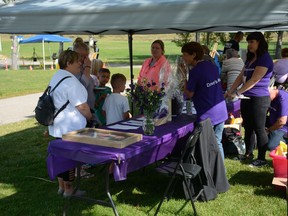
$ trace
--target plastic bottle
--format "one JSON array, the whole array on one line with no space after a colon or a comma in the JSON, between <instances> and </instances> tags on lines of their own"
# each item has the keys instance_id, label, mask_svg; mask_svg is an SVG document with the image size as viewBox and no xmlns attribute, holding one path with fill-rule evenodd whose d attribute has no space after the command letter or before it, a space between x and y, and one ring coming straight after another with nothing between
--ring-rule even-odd
<instances>
[{"instance_id":1,"label":"plastic bottle","mask_svg":"<svg viewBox=\"0 0 288 216\"><path fill-rule=\"evenodd\" d=\"M231 113L229 113L229 124L234 124L235 120L235 118L233 114Z\"/></svg>"}]
</instances>

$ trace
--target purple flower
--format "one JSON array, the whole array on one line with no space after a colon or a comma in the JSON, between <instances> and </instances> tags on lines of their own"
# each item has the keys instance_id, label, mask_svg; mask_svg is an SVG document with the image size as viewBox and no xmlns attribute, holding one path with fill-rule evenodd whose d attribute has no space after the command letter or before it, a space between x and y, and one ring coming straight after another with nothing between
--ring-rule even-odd
<instances>
[{"instance_id":1,"label":"purple flower","mask_svg":"<svg viewBox=\"0 0 288 216\"><path fill-rule=\"evenodd\" d=\"M132 101L134 101L136 106L140 109L142 113L146 113L151 114L153 115L160 106L162 102L162 98L165 94L164 90L164 86L163 85L161 89L156 88L151 88L151 87L156 85L155 81L150 83L146 81L142 83L142 85L137 83L134 85L129 85L131 86L131 90L127 91L127 93L131 98Z\"/></svg>"}]
</instances>

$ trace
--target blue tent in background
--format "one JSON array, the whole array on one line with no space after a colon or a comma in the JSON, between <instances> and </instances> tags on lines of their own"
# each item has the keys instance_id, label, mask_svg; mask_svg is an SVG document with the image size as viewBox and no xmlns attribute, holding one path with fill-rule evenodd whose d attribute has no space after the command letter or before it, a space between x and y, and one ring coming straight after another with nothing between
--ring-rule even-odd
<instances>
[{"instance_id":1,"label":"blue tent in background","mask_svg":"<svg viewBox=\"0 0 288 216\"><path fill-rule=\"evenodd\" d=\"M29 38L22 40L19 42L20 44L31 43L49 42L71 42L73 41L69 38L66 38L59 35L35 35L37 36L33 36Z\"/></svg>"},{"instance_id":2,"label":"blue tent in background","mask_svg":"<svg viewBox=\"0 0 288 216\"><path fill-rule=\"evenodd\" d=\"M51 42L59 42L57 43L64 42L72 42L72 39L63 37L59 35L37 35L29 38L25 39L19 41L19 44L34 43L42 43L43 57L43 68L45 71L45 48L44 43L46 42L50 43Z\"/></svg>"}]
</instances>

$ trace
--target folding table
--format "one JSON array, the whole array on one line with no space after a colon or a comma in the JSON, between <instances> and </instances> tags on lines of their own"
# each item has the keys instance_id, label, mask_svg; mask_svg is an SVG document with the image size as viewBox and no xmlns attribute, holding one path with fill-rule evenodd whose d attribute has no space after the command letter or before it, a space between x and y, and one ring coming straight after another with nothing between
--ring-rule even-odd
<instances>
[{"instance_id":1,"label":"folding table","mask_svg":"<svg viewBox=\"0 0 288 216\"><path fill-rule=\"evenodd\" d=\"M173 151L178 141L189 133L193 131L195 118L194 116L180 115L172 118L172 121L156 127L155 132L153 136L147 136L143 135L143 139L140 141L123 148L114 148L94 145L76 142L60 140L54 140L50 142L48 147L47 168L50 177L52 181L58 174L86 163L91 164L107 164L106 175L106 193L109 199L109 202L102 201L96 201L95 203L113 208L114 214L119 215L110 194L109 181L109 168L112 163L113 165L113 170L112 170L115 182L127 179L127 174L133 171L138 170L164 158L166 156ZM141 127L135 130L118 130L132 133L142 133Z\"/></svg>"}]
</instances>

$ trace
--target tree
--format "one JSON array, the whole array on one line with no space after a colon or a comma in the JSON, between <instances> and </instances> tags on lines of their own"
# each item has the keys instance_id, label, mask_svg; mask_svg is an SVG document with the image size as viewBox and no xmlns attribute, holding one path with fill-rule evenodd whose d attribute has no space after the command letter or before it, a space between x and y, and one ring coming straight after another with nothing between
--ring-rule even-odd
<instances>
[{"instance_id":1,"label":"tree","mask_svg":"<svg viewBox=\"0 0 288 216\"><path fill-rule=\"evenodd\" d=\"M283 31L278 31L277 34L277 39L276 46L275 57L276 59L280 59L281 57L282 40L283 38Z\"/></svg>"},{"instance_id":2,"label":"tree","mask_svg":"<svg viewBox=\"0 0 288 216\"><path fill-rule=\"evenodd\" d=\"M13 70L17 70L18 68L18 42L17 35L14 35L14 33L11 37L12 43L11 58L12 62L11 67Z\"/></svg>"},{"instance_id":3,"label":"tree","mask_svg":"<svg viewBox=\"0 0 288 216\"><path fill-rule=\"evenodd\" d=\"M194 40L192 38L192 33L179 33L175 34L179 37L177 39L173 39L172 42L176 44L176 46L181 47L185 44Z\"/></svg>"},{"instance_id":4,"label":"tree","mask_svg":"<svg viewBox=\"0 0 288 216\"><path fill-rule=\"evenodd\" d=\"M7 4L8 4L16 1L14 0L3 0L4 3Z\"/></svg>"},{"instance_id":5,"label":"tree","mask_svg":"<svg viewBox=\"0 0 288 216\"><path fill-rule=\"evenodd\" d=\"M210 44L210 42L211 40L213 45L216 41L217 43L217 37L215 33L210 33L198 32L198 33L196 36L196 33L177 33L178 38L171 41L174 43L179 47L181 47L185 44L192 41L196 41L200 43L201 44L205 44L209 46ZM197 36L197 38L195 37ZM194 38L196 39L193 39Z\"/></svg>"},{"instance_id":6,"label":"tree","mask_svg":"<svg viewBox=\"0 0 288 216\"><path fill-rule=\"evenodd\" d=\"M214 39L215 37L214 41L220 42L222 45L226 45L224 44L231 39L233 39L233 34L235 33L214 33Z\"/></svg>"},{"instance_id":7,"label":"tree","mask_svg":"<svg viewBox=\"0 0 288 216\"><path fill-rule=\"evenodd\" d=\"M264 36L268 44L270 43L268 42L271 42L273 38L273 34L272 36L273 32L264 32Z\"/></svg>"},{"instance_id":8,"label":"tree","mask_svg":"<svg viewBox=\"0 0 288 216\"><path fill-rule=\"evenodd\" d=\"M200 44L204 44L208 46L209 47L213 47L214 44L219 42L223 44L231 38L232 38L233 34L234 33L222 33L206 32L202 32L197 34L197 40ZM195 38L195 33L177 33L178 38L171 41L174 42L178 47L182 47L185 44L194 40L195 41L193 38Z\"/></svg>"}]
</instances>

